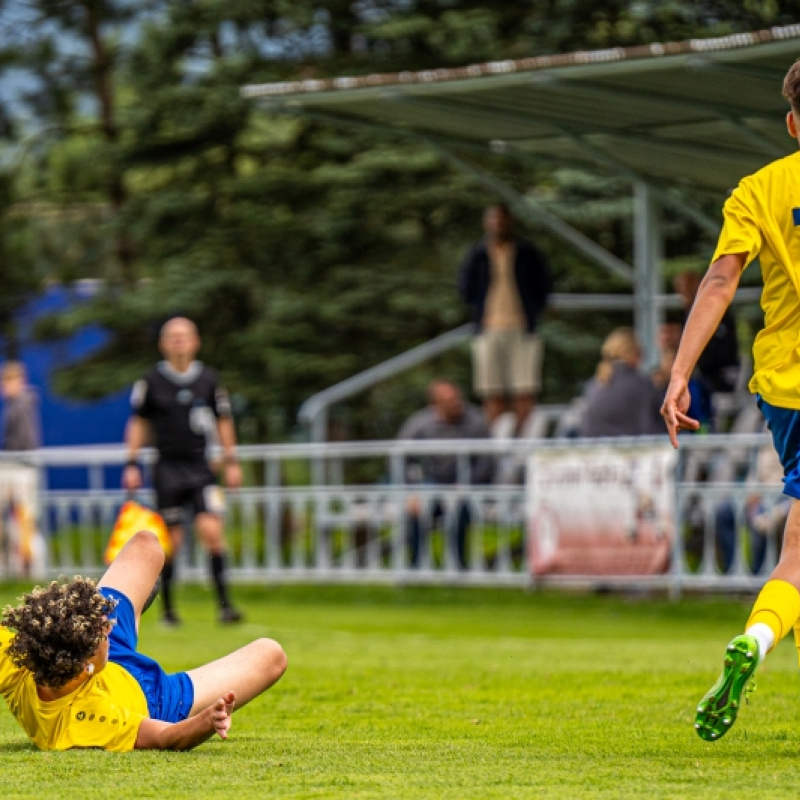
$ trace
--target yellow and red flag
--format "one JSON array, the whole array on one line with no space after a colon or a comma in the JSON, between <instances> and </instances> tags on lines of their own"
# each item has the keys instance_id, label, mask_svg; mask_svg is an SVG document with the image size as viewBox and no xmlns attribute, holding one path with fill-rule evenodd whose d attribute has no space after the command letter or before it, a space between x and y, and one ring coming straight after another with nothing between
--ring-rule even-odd
<instances>
[{"instance_id":1,"label":"yellow and red flag","mask_svg":"<svg viewBox=\"0 0 800 800\"><path fill-rule=\"evenodd\" d=\"M127 542L140 530L147 530L153 532L157 537L166 555L170 555L172 548L166 524L161 516L156 512L132 500L128 500L121 507L111 534L104 556L105 564L110 564L117 556Z\"/></svg>"}]
</instances>

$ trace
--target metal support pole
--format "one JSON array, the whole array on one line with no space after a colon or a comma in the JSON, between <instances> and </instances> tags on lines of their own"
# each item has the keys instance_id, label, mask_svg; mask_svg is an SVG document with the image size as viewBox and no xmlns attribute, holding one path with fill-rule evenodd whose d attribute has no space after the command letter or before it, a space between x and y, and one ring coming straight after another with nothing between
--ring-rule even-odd
<instances>
[{"instance_id":1,"label":"metal support pole","mask_svg":"<svg viewBox=\"0 0 800 800\"><path fill-rule=\"evenodd\" d=\"M327 408L322 407L318 410L314 417L311 426L312 442L323 442L327 440L328 417ZM318 486L326 484L326 466L325 459L322 455L318 454L313 457L311 467L311 476L313 484Z\"/></svg>"},{"instance_id":2,"label":"metal support pole","mask_svg":"<svg viewBox=\"0 0 800 800\"><path fill-rule=\"evenodd\" d=\"M643 366L650 370L658 364L657 339L657 326L660 319L660 309L657 303L661 279L662 243L659 208L652 189L645 182L637 182L634 186L634 320L635 331L643 350Z\"/></svg>"},{"instance_id":3,"label":"metal support pole","mask_svg":"<svg viewBox=\"0 0 800 800\"><path fill-rule=\"evenodd\" d=\"M311 441L316 442L323 442L327 440L328 417L327 408L323 406L316 411L311 421Z\"/></svg>"}]
</instances>

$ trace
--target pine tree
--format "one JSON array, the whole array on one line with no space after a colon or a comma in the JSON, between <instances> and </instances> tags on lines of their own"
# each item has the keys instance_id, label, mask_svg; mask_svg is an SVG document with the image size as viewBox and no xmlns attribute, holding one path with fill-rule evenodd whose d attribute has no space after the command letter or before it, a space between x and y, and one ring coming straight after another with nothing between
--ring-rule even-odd
<instances>
[{"instance_id":1,"label":"pine tree","mask_svg":"<svg viewBox=\"0 0 800 800\"><path fill-rule=\"evenodd\" d=\"M53 276L103 276L108 290L95 302L49 322L48 335L63 335L89 322L100 322L112 335L106 348L58 377L61 390L77 396L99 396L130 383L154 357L157 326L172 312L195 318L204 338L203 358L218 367L252 420L254 438L283 438L291 431L298 406L307 396L466 320L466 313L455 294L455 272L466 245L480 234L480 207L493 199L417 141L335 126L317 120L265 114L238 93L242 83L466 64L482 60L718 34L783 23L793 11L793 3L589 2L585 0L539 0L527 3L341 1L305 2L162 0L150 4L86 0L31 0L36 14L27 47L14 55L38 76L38 88L27 100L40 124L53 131L24 181L38 204L26 222L45 235L26 239ZM537 192L587 234L630 262L630 185L469 152L466 156L493 170L521 192ZM602 336L626 315L581 316L551 312L543 328L554 357L547 362L544 400L566 400L591 371ZM405 415L421 403L424 379L441 370L468 386L468 357L464 350L351 403L350 435L392 436ZM626 287L585 263L543 232L522 227L552 257L557 291L623 291ZM682 220L668 218L668 256L696 258L696 232ZM1 274L0 295L12 283Z\"/></svg>"}]
</instances>

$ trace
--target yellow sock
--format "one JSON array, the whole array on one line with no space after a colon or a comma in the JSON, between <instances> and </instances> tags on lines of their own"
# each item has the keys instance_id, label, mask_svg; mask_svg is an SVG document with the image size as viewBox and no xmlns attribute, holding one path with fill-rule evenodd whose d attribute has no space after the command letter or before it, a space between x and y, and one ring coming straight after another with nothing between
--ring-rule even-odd
<instances>
[{"instance_id":1,"label":"yellow sock","mask_svg":"<svg viewBox=\"0 0 800 800\"><path fill-rule=\"evenodd\" d=\"M747 624L746 629L757 623L765 624L772 630L775 636L773 647L794 627L800 617L800 593L794 585L781 580L770 580L763 587L757 598ZM800 639L797 646L800 647Z\"/></svg>"}]
</instances>

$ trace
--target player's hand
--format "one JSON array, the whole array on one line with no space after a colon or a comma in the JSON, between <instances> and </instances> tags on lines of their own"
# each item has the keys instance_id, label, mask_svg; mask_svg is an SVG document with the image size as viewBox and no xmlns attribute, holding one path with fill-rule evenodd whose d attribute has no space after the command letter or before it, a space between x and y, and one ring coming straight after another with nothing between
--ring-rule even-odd
<instances>
[{"instance_id":1,"label":"player's hand","mask_svg":"<svg viewBox=\"0 0 800 800\"><path fill-rule=\"evenodd\" d=\"M134 464L129 464L124 469L122 476L122 482L123 488L129 492L134 492L141 488L142 484L142 479L141 472L138 466Z\"/></svg>"},{"instance_id":2,"label":"player's hand","mask_svg":"<svg viewBox=\"0 0 800 800\"><path fill-rule=\"evenodd\" d=\"M230 690L227 694L217 700L211 708L211 720L215 731L221 738L226 739L232 723L232 714L235 698L235 693Z\"/></svg>"},{"instance_id":3,"label":"player's hand","mask_svg":"<svg viewBox=\"0 0 800 800\"><path fill-rule=\"evenodd\" d=\"M243 478L242 477L242 471L239 463L234 461L225 463L225 485L231 489L237 489L241 487Z\"/></svg>"},{"instance_id":4,"label":"player's hand","mask_svg":"<svg viewBox=\"0 0 800 800\"><path fill-rule=\"evenodd\" d=\"M665 421L670 440L674 448L678 447L678 433L681 429L688 430L698 430L699 422L688 416L687 412L691 402L691 397L688 386L688 381L682 377L673 376L669 382L661 410L661 414Z\"/></svg>"}]
</instances>

